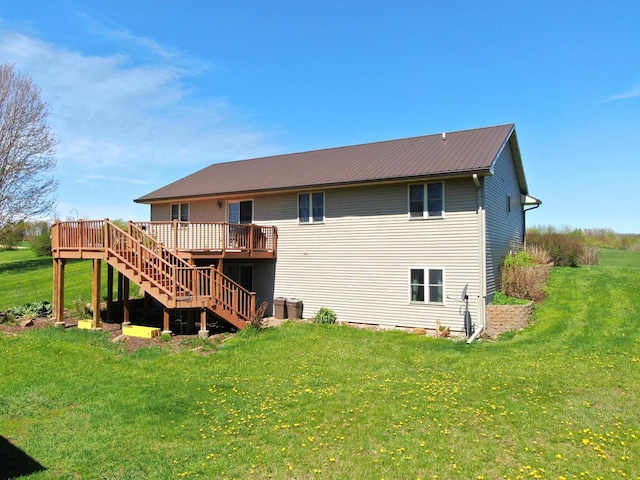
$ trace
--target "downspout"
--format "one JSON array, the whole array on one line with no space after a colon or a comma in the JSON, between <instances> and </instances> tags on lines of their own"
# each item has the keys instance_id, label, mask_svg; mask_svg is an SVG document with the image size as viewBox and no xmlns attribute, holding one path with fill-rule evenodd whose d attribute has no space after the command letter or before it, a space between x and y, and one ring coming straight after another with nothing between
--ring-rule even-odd
<instances>
[{"instance_id":1,"label":"downspout","mask_svg":"<svg viewBox=\"0 0 640 480\"><path fill-rule=\"evenodd\" d=\"M477 174L473 174L473 181L477 188L478 217L478 221L479 269L479 277L478 286L479 290L478 301L478 315L479 325L471 337L467 340L467 344L471 343L479 337L485 328L485 307L484 303L486 286L486 248L485 225L485 211L483 207L482 189L482 185Z\"/></svg>"}]
</instances>

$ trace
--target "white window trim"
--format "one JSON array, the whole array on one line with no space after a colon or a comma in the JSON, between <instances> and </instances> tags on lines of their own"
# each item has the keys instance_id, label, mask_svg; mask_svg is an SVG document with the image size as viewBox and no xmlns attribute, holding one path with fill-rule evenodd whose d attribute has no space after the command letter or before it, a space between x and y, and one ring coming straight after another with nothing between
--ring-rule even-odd
<instances>
[{"instance_id":1,"label":"white window trim","mask_svg":"<svg viewBox=\"0 0 640 480\"><path fill-rule=\"evenodd\" d=\"M436 266L411 266L408 270L408 299L410 304L417 305L429 304L430 305L446 305L446 270L444 267ZM442 302L436 302L430 301L429 288L429 270L438 270L442 271L443 283L442 288L443 286ZM424 280L425 278L424 289L425 297L424 301L413 301L412 298L411 270L424 270Z\"/></svg>"},{"instance_id":2,"label":"white window trim","mask_svg":"<svg viewBox=\"0 0 640 480\"><path fill-rule=\"evenodd\" d=\"M446 196L445 189L445 181L433 181L431 182L418 182L410 183L407 187L407 216L409 220L442 219L445 217L446 208L446 204L445 200ZM442 211L441 215L430 216L428 206L428 185L437 183L442 185ZM423 215L412 217L411 214L411 205L410 188L414 185L422 185L424 189L423 210Z\"/></svg>"},{"instance_id":3,"label":"white window trim","mask_svg":"<svg viewBox=\"0 0 640 480\"><path fill-rule=\"evenodd\" d=\"M326 195L325 191L318 190L316 191L310 191L302 192L298 193L297 198L297 219L299 225L324 224L326 217ZM322 193L322 198L323 202L322 206L323 210L323 215L321 221L314 220L313 209L313 194L317 193ZM304 222L300 220L300 195L309 195L309 221Z\"/></svg>"},{"instance_id":4,"label":"white window trim","mask_svg":"<svg viewBox=\"0 0 640 480\"><path fill-rule=\"evenodd\" d=\"M190 222L191 212L191 207L190 202L180 202L178 203L170 203L169 216L171 220L171 221L175 221L173 218L173 209L174 205L178 205L178 217L177 221L182 222ZM187 220L181 220L181 216L182 208L183 205L187 205L188 211Z\"/></svg>"},{"instance_id":5,"label":"white window trim","mask_svg":"<svg viewBox=\"0 0 640 480\"><path fill-rule=\"evenodd\" d=\"M251 209L251 224L255 224L255 202L253 198L241 198L243 199L231 200L227 200L225 203L226 210L225 213L225 221L229 222L228 221L229 217L229 208L230 204L239 203L250 201L252 205Z\"/></svg>"}]
</instances>

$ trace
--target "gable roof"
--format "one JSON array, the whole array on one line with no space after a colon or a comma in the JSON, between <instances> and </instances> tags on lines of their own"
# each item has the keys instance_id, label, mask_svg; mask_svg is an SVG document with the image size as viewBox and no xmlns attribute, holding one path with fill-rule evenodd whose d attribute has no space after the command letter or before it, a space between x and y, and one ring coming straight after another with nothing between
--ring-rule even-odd
<instances>
[{"instance_id":1,"label":"gable roof","mask_svg":"<svg viewBox=\"0 0 640 480\"><path fill-rule=\"evenodd\" d=\"M511 146L522 193L528 193L513 123L499 126L334 148L214 164L139 198L134 202L142 203L199 197L206 197L298 189L305 189L407 179L415 179L470 174L487 175L491 173L493 164L508 141Z\"/></svg>"}]
</instances>

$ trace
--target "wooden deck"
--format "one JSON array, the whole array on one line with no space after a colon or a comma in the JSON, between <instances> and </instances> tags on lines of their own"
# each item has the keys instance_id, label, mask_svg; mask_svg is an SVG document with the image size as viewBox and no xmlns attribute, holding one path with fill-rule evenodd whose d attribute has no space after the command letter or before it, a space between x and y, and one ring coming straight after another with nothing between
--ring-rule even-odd
<instances>
[{"instance_id":1,"label":"wooden deck","mask_svg":"<svg viewBox=\"0 0 640 480\"><path fill-rule=\"evenodd\" d=\"M275 227L221 223L193 224L181 222L129 222L126 232L108 220L59 222L52 226L52 252L54 260L54 316L59 320L63 318L64 302L64 259L94 259L93 290L94 322L96 329L99 322L100 288L100 267L103 260L125 277L127 281L133 281L168 309L200 309L202 314L206 309L238 328L243 328L256 310L255 293L248 291L226 276L216 267L195 267L192 262L200 255L204 258L275 258L277 235ZM165 316L165 330L168 330L168 312Z\"/></svg>"}]
</instances>

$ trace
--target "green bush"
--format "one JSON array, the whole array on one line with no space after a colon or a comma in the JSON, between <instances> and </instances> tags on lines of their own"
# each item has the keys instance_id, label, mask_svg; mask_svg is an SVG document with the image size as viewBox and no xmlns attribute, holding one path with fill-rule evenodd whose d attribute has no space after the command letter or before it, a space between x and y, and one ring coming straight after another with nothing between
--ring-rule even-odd
<instances>
[{"instance_id":1,"label":"green bush","mask_svg":"<svg viewBox=\"0 0 640 480\"><path fill-rule=\"evenodd\" d=\"M521 266L530 266L535 264L534 260L528 253L524 252L518 252L518 253L506 256L504 262L504 268L507 268Z\"/></svg>"},{"instance_id":2,"label":"green bush","mask_svg":"<svg viewBox=\"0 0 640 480\"><path fill-rule=\"evenodd\" d=\"M8 318L38 318L51 317L52 313L52 307L49 301L40 301L12 307L6 311Z\"/></svg>"},{"instance_id":3,"label":"green bush","mask_svg":"<svg viewBox=\"0 0 640 480\"><path fill-rule=\"evenodd\" d=\"M526 299L521 299L507 296L503 292L499 291L494 294L492 301L492 305L519 305L526 304L530 301Z\"/></svg>"},{"instance_id":4,"label":"green bush","mask_svg":"<svg viewBox=\"0 0 640 480\"><path fill-rule=\"evenodd\" d=\"M52 253L51 248L51 240L50 231L46 230L37 235L32 237L30 241L31 241L32 248L38 256L51 256Z\"/></svg>"},{"instance_id":5,"label":"green bush","mask_svg":"<svg viewBox=\"0 0 640 480\"><path fill-rule=\"evenodd\" d=\"M527 244L534 245L541 247L548 252L553 262L557 266L565 266L576 267L579 263L579 259L583 251L583 246L581 239L578 235L571 235L559 233L534 233L532 232L527 235Z\"/></svg>"},{"instance_id":6,"label":"green bush","mask_svg":"<svg viewBox=\"0 0 640 480\"><path fill-rule=\"evenodd\" d=\"M332 324L336 322L337 317L335 313L330 309L323 307L314 315L313 322L319 324Z\"/></svg>"}]
</instances>

